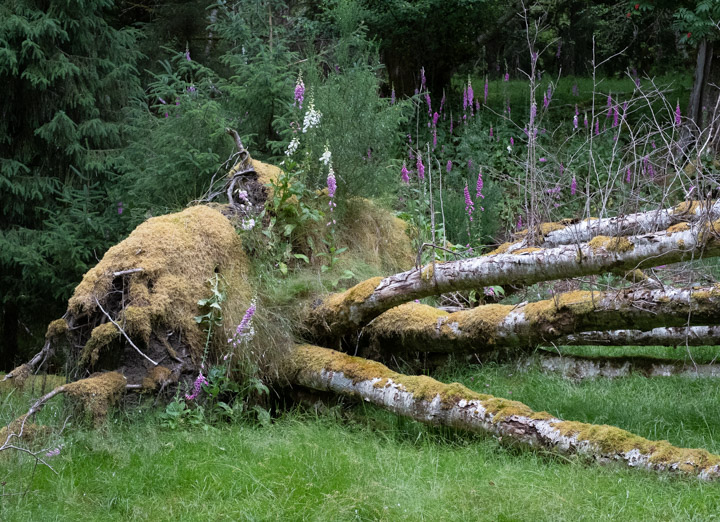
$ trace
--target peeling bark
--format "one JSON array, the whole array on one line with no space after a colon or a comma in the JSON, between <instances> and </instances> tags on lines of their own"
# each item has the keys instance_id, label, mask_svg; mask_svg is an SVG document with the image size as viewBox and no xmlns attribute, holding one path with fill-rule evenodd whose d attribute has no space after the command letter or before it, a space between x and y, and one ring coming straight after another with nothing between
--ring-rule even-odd
<instances>
[{"instance_id":1,"label":"peeling bark","mask_svg":"<svg viewBox=\"0 0 720 522\"><path fill-rule=\"evenodd\" d=\"M648 377L659 377L678 376L698 378L720 377L720 364L706 364L690 365L677 361L671 361L640 357L607 357L601 358L595 357L563 356L546 353L542 353L525 360L524 365L530 367L537 365L544 371L552 373L559 373L566 377L579 380L590 378L612 378L625 377L636 374Z\"/></svg>"},{"instance_id":2,"label":"peeling bark","mask_svg":"<svg viewBox=\"0 0 720 522\"><path fill-rule=\"evenodd\" d=\"M330 342L366 324L386 310L411 300L449 292L510 283L521 284L532 284L536 282L654 266L672 263L694 258L720 256L720 243L714 231L720 230L720 222L689 225L686 229L675 231L671 230L637 236L617 238L598 236L589 242L577 245L565 245L548 249L530 249L509 254L501 253L456 261L432 264L387 277L367 280L344 292L329 296L311 311L306 324L314 338Z\"/></svg>"},{"instance_id":3,"label":"peeling bark","mask_svg":"<svg viewBox=\"0 0 720 522\"><path fill-rule=\"evenodd\" d=\"M488 433L535 447L541 447L555 453L586 455L602 463L619 462L631 467L660 471L670 471L696 476L702 479L716 479L720 474L720 457L700 449L682 449L673 446L666 441L651 441L615 427L564 421L545 412L535 412L523 403L477 393L458 383L444 384L426 376L407 376L393 372L381 364L320 347L305 345L296 348L292 360L295 383L315 390L328 391L370 402L395 413L428 424L449 426L473 432Z\"/></svg>"},{"instance_id":4,"label":"peeling bark","mask_svg":"<svg viewBox=\"0 0 720 522\"><path fill-rule=\"evenodd\" d=\"M720 326L692 326L690 327L677 327L657 328L647 331L642 331L637 329L604 331L588 331L569 335L559 339L555 344L564 345L637 346L709 346L720 345Z\"/></svg>"},{"instance_id":5,"label":"peeling bark","mask_svg":"<svg viewBox=\"0 0 720 522\"><path fill-rule=\"evenodd\" d=\"M692 289L656 289L638 288L606 292L576 291L558 295L553 299L515 305L486 305L458 312L448 313L420 303L408 303L387 311L377 318L364 329L363 336L368 336L375 347L383 352L422 351L441 353L454 352L467 352L484 353L498 348L521 347L532 347L554 341L578 331L619 329L652 330L658 326L679 326L687 324L705 325L715 323L720 315L720 286Z\"/></svg>"}]
</instances>

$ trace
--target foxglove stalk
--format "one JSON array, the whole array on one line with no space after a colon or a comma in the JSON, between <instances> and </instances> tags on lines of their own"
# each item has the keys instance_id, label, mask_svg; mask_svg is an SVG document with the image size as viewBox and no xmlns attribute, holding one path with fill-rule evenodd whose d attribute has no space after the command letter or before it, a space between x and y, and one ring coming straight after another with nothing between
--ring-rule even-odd
<instances>
[{"instance_id":1,"label":"foxglove stalk","mask_svg":"<svg viewBox=\"0 0 720 522\"><path fill-rule=\"evenodd\" d=\"M425 168L421 157L418 153L416 167L418 175L419 180L424 180L425 178Z\"/></svg>"},{"instance_id":2,"label":"foxglove stalk","mask_svg":"<svg viewBox=\"0 0 720 522\"><path fill-rule=\"evenodd\" d=\"M618 125L618 117L619 109L616 105L613 110L613 128L617 127Z\"/></svg>"},{"instance_id":3,"label":"foxglove stalk","mask_svg":"<svg viewBox=\"0 0 720 522\"><path fill-rule=\"evenodd\" d=\"M468 78L467 92L468 102L469 107L470 105L471 115L475 114L474 113L474 91L473 91L470 78Z\"/></svg>"},{"instance_id":4,"label":"foxglove stalk","mask_svg":"<svg viewBox=\"0 0 720 522\"><path fill-rule=\"evenodd\" d=\"M425 89L426 83L426 79L424 67L421 67L421 82L420 91L422 91Z\"/></svg>"},{"instance_id":5,"label":"foxglove stalk","mask_svg":"<svg viewBox=\"0 0 720 522\"><path fill-rule=\"evenodd\" d=\"M573 196L576 194L577 190L577 184L575 176L573 176L571 183L571 195Z\"/></svg>"},{"instance_id":6,"label":"foxglove stalk","mask_svg":"<svg viewBox=\"0 0 720 522\"><path fill-rule=\"evenodd\" d=\"M679 99L676 106L675 115L675 126L678 127L681 125L681 110L679 104Z\"/></svg>"},{"instance_id":7,"label":"foxglove stalk","mask_svg":"<svg viewBox=\"0 0 720 522\"><path fill-rule=\"evenodd\" d=\"M393 86L391 90L391 96L390 101L391 105L394 105L396 102L396 96L394 86Z\"/></svg>"},{"instance_id":8,"label":"foxglove stalk","mask_svg":"<svg viewBox=\"0 0 720 522\"><path fill-rule=\"evenodd\" d=\"M532 129L534 125L537 113L537 105L534 101L531 105L530 112L530 117L529 128Z\"/></svg>"},{"instance_id":9,"label":"foxglove stalk","mask_svg":"<svg viewBox=\"0 0 720 522\"><path fill-rule=\"evenodd\" d=\"M449 159L446 166L446 170L448 174L451 172L452 168L452 161L450 160Z\"/></svg>"},{"instance_id":10,"label":"foxglove stalk","mask_svg":"<svg viewBox=\"0 0 720 522\"><path fill-rule=\"evenodd\" d=\"M484 92L484 103L487 103L488 93L488 83L487 76L485 77Z\"/></svg>"}]
</instances>

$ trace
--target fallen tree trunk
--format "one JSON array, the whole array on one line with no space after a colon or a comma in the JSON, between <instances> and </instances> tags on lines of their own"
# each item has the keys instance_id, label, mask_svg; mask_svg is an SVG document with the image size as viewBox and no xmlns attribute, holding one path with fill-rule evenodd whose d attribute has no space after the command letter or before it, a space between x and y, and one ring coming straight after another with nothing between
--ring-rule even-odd
<instances>
[{"instance_id":1,"label":"fallen tree trunk","mask_svg":"<svg viewBox=\"0 0 720 522\"><path fill-rule=\"evenodd\" d=\"M634 329L603 331L587 331L568 335L557 340L556 344L577 346L584 345L615 346L711 346L720 345L720 326L691 326L689 327L670 327L654 328L648 331Z\"/></svg>"},{"instance_id":2,"label":"fallen tree trunk","mask_svg":"<svg viewBox=\"0 0 720 522\"><path fill-rule=\"evenodd\" d=\"M509 253L530 246L541 245L549 247L587 242L599 235L617 237L650 233L667 229L672 226L684 222L696 222L702 220L714 220L720 216L720 200L715 202L688 201L668 209L660 209L608 218L598 219L591 218L574 222L570 220L543 223L539 225L534 236L527 230L520 232L524 237L521 241L505 243L491 253Z\"/></svg>"},{"instance_id":3,"label":"fallen tree trunk","mask_svg":"<svg viewBox=\"0 0 720 522\"><path fill-rule=\"evenodd\" d=\"M611 271L629 271L633 269L677 262L701 256L710 257L720 255L720 244L715 233L720 227L720 222L692 225L685 223L670 230L639 236L614 238L598 235L592 241L578 245L565 245L549 249L531 248L508 254L496 254L456 261L432 264L384 278L378 277L364 281L344 292L327 297L310 312L306 324L312 335L328 344L357 329L391 308L412 300L453 291L510 283L531 284L536 282L595 274Z\"/></svg>"},{"instance_id":4,"label":"fallen tree trunk","mask_svg":"<svg viewBox=\"0 0 720 522\"><path fill-rule=\"evenodd\" d=\"M370 402L395 413L428 424L449 426L473 432L488 433L556 453L585 455L603 463L616 461L632 467L663 471L673 471L696 476L703 479L714 479L720 476L720 457L701 449L683 449L673 446L666 441L651 441L615 427L561 420L545 412L535 412L523 403L477 393L458 383L444 384L426 376L408 376L391 371L382 364L316 346L304 345L296 348L291 363L293 374L292 382L315 390L328 391Z\"/></svg>"},{"instance_id":5,"label":"fallen tree trunk","mask_svg":"<svg viewBox=\"0 0 720 522\"><path fill-rule=\"evenodd\" d=\"M557 340L573 332L591 330L614 330L631 327L637 330L651 330L658 326L678 326L687 324L706 325L715 322L720 315L720 286L694 289L658 289L636 288L605 292L576 291L558 295L553 299L515 305L486 305L458 312L448 313L420 303L407 303L384 312L364 329L363 335L368 337L375 348L381 352L422 351L441 353L454 352L484 353L498 348L531 347Z\"/></svg>"},{"instance_id":6,"label":"fallen tree trunk","mask_svg":"<svg viewBox=\"0 0 720 522\"><path fill-rule=\"evenodd\" d=\"M525 360L523 365L527 368L537 366L546 372L559 373L568 378L579 380L598 377L607 378L627 377L633 374L649 377L661 377L678 376L698 378L720 377L720 364L685 364L679 361L672 361L642 357L592 357L568 356L540 352Z\"/></svg>"}]
</instances>

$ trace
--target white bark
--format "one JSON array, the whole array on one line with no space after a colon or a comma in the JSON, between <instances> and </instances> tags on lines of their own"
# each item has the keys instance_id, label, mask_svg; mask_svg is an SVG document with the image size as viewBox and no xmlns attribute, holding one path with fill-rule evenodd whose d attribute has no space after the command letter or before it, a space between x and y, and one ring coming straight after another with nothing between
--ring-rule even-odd
<instances>
[{"instance_id":1,"label":"white bark","mask_svg":"<svg viewBox=\"0 0 720 522\"><path fill-rule=\"evenodd\" d=\"M368 336L376 347L384 351L470 352L481 353L498 348L515 347L530 347L551 342L578 331L597 330L615 330L631 327L636 330L652 330L659 326L678 326L689 324L707 325L715 322L720 315L720 287L690 289L659 289L637 288L606 292L579 291L560 294L553 299L515 305L487 305L449 314L420 303L408 303L385 312L364 328L363 336Z\"/></svg>"},{"instance_id":2,"label":"white bark","mask_svg":"<svg viewBox=\"0 0 720 522\"><path fill-rule=\"evenodd\" d=\"M720 245L713 226L704 223L691 226L687 230L671 233L666 231L617 239L598 236L590 242L577 245L565 245L548 249L529 249L525 252L508 254L504 253L429 265L378 280L368 280L342 293L330 296L312 311L306 323L317 339L337 338L352 330L364 325L384 311L408 301L442 293L511 283L528 285L536 282L661 265L703 256L708 257L720 255Z\"/></svg>"},{"instance_id":3,"label":"white bark","mask_svg":"<svg viewBox=\"0 0 720 522\"><path fill-rule=\"evenodd\" d=\"M556 344L565 345L636 346L711 346L720 345L720 326L691 326L689 327L670 327L654 328L648 331L642 331L637 329L602 331L589 331L568 335L558 340Z\"/></svg>"},{"instance_id":4,"label":"white bark","mask_svg":"<svg viewBox=\"0 0 720 522\"><path fill-rule=\"evenodd\" d=\"M610 218L584 220L555 230L550 230L542 236L541 244L545 247L554 247L562 245L584 243L599 235L615 237L650 233L666 229L675 224L683 222L694 222L704 219L717 219L720 214L720 200L707 204L699 201L688 202L669 209L659 209L651 211L636 213ZM509 253L527 246L527 241L523 240L510 245L505 252Z\"/></svg>"},{"instance_id":5,"label":"white bark","mask_svg":"<svg viewBox=\"0 0 720 522\"><path fill-rule=\"evenodd\" d=\"M364 400L403 416L428 424L450 426L473 432L484 432L561 454L583 454L603 463L616 461L631 467L662 471L676 471L697 476L703 479L714 479L720 476L720 458L703 450L684 450L675 448L665 441L655 442L635 436L617 428L564 421L544 412L535 412L522 403L476 393L457 383L447 385L425 376L411 377L393 372L381 364L353 357L323 348L305 345L296 348L293 361L296 372L293 381L297 384L321 391L328 391Z\"/></svg>"},{"instance_id":6,"label":"white bark","mask_svg":"<svg viewBox=\"0 0 720 522\"><path fill-rule=\"evenodd\" d=\"M694 378L720 377L720 364L685 364L679 361L656 360L640 357L606 357L602 358L570 356L563 356L547 353L528 358L524 362L524 367L531 367L536 365L546 372L559 373L566 377L579 380L590 378L612 378L625 377L636 374L648 377L657 377L680 376Z\"/></svg>"}]
</instances>

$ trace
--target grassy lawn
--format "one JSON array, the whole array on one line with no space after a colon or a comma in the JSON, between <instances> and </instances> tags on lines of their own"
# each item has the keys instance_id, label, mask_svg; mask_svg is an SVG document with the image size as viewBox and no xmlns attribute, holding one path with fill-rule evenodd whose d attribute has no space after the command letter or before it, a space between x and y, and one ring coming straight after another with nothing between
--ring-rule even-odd
<instances>
[{"instance_id":1,"label":"grassy lawn","mask_svg":"<svg viewBox=\"0 0 720 522\"><path fill-rule=\"evenodd\" d=\"M0 520L513 520L617 519L708 520L720 514L720 485L613 466L598 466L579 458L561 458L507 444L492 437L470 436L444 429L428 428L373 408L361 405L316 416L292 411L265 428L242 424L172 431L160 425L155 411L120 412L98 431L71 426L61 438L46 443L46 448L64 444L60 455L49 460L60 475L38 467L27 496L6 496L0 503ZM641 377L575 383L535 371L517 372L513 365L487 365L483 367L449 369L440 378L459 381L475 389L517 399L568 419L617 425L644 436L720 452L720 389L713 380L670 378L648 380ZM9 493L30 480L31 465L26 457L5 453L0 461L0 471ZM42 412L46 423L63 419L60 402ZM18 394L2 402L5 417L23 402Z\"/></svg>"}]
</instances>

